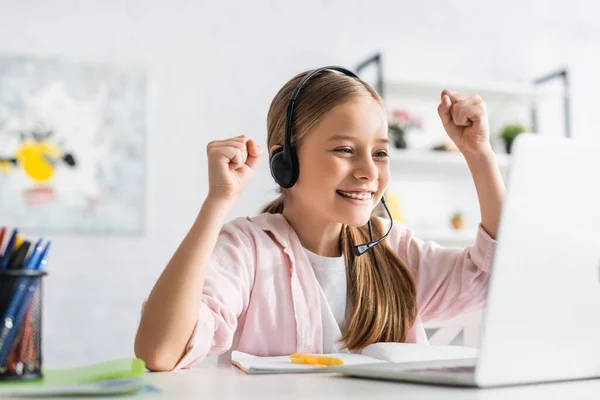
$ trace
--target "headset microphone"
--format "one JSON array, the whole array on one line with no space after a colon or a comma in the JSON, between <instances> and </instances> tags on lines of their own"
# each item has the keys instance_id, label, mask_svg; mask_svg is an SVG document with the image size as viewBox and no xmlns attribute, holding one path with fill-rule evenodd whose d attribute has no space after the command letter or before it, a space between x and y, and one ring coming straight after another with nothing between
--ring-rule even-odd
<instances>
[{"instance_id":1,"label":"headset microphone","mask_svg":"<svg viewBox=\"0 0 600 400\"><path fill-rule=\"evenodd\" d=\"M370 239L372 239L368 242L358 245L352 247L355 256L360 256L379 243L385 239L390 233L392 229L393 223L393 219L385 201L385 197L381 197L381 201L387 213L390 220L390 226L387 232L384 236L377 240L373 240L372 233L372 228L370 219L368 224Z\"/></svg>"}]
</instances>

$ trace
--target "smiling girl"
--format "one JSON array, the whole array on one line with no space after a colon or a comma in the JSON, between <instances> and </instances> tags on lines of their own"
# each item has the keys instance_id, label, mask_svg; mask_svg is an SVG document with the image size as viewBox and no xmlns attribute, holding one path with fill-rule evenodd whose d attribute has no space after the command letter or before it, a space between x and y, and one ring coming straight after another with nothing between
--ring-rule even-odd
<instances>
[{"instance_id":1,"label":"smiling girl","mask_svg":"<svg viewBox=\"0 0 600 400\"><path fill-rule=\"evenodd\" d=\"M462 249L445 247L418 239L405 225L394 224L386 239L361 255L354 254L355 246L386 235L391 223L372 214L390 182L388 126L383 101L369 85L344 70L329 67L299 74L284 85L272 101L267 120L269 158L292 154L297 160L297 174L281 173L279 163L272 163L272 173L281 187L281 196L265 207L262 214L249 218L238 218L226 223L229 212L248 183L263 152L253 139L243 136L208 143L209 192L192 227L169 262L146 300L135 341L135 352L151 370L163 371L189 367L209 356L222 355L222 361L228 361L231 349L261 356L313 353L356 352L375 342L428 343L423 324L429 320L449 319L460 313L481 307L485 299L504 192L504 187L490 143L485 104L479 96L443 91L438 110L444 129L462 153L470 169L480 203L481 223L473 246ZM289 144L285 140L287 115L290 132ZM290 144L284 153L281 147Z\"/></svg>"}]
</instances>

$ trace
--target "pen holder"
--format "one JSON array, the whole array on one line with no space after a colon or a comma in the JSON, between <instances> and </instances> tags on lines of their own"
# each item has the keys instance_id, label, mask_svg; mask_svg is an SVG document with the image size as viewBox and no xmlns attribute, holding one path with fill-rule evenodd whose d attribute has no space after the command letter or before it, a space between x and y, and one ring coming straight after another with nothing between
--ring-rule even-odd
<instances>
[{"instance_id":1,"label":"pen holder","mask_svg":"<svg viewBox=\"0 0 600 400\"><path fill-rule=\"evenodd\" d=\"M0 270L0 381L22 381L42 378L42 299L43 277L48 273L38 270L23 270Z\"/></svg>"}]
</instances>

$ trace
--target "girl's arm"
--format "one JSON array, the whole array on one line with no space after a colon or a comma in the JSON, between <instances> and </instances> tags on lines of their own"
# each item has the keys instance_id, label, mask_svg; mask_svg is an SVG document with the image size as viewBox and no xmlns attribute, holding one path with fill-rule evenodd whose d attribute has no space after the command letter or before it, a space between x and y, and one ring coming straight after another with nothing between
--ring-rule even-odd
<instances>
[{"instance_id":1,"label":"girl's arm","mask_svg":"<svg viewBox=\"0 0 600 400\"><path fill-rule=\"evenodd\" d=\"M137 357L143 359L150 370L161 371L172 370L183 355L198 318L207 267L220 231L232 206L231 202L225 202L218 199L207 198L190 230L165 268L146 301L135 340L134 350Z\"/></svg>"},{"instance_id":2,"label":"girl's arm","mask_svg":"<svg viewBox=\"0 0 600 400\"><path fill-rule=\"evenodd\" d=\"M441 102L437 109L445 130L464 156L470 169L475 185L479 200L481 213L481 224L493 239L497 234L505 188L490 142L489 126L485 104L479 95L464 94L443 90L441 97Z\"/></svg>"},{"instance_id":3,"label":"girl's arm","mask_svg":"<svg viewBox=\"0 0 600 400\"><path fill-rule=\"evenodd\" d=\"M441 120L448 135L455 143L465 158L472 175L479 199L481 214L481 222L474 245L463 249L457 248L445 248L433 242L425 242L413 236L412 231L404 227L400 227L391 235L390 242L396 246L399 255L412 271L417 287L417 300L421 316L424 321L449 319L463 312L480 307L486 299L488 282L496 243L494 239L497 234L505 188L489 140L489 130L485 105L479 96L444 91L438 110Z\"/></svg>"},{"instance_id":4,"label":"girl's arm","mask_svg":"<svg viewBox=\"0 0 600 400\"><path fill-rule=\"evenodd\" d=\"M478 154L465 155L466 160L472 175L478 196L480 206L481 218L481 225L493 239L497 238L497 234L505 191L505 187L496 161L496 157L491 148Z\"/></svg>"},{"instance_id":5,"label":"girl's arm","mask_svg":"<svg viewBox=\"0 0 600 400\"><path fill-rule=\"evenodd\" d=\"M260 157L260 149L255 142L242 135L237 137L219 141L210 142L207 147L209 180L209 193L194 223L153 288L145 304L135 340L134 349L136 356L144 360L149 369L159 371L172 370L188 350L188 344L197 323L209 324L210 316L205 316L203 321L199 320L202 302L204 285L209 263L222 228L233 205L247 184Z\"/></svg>"}]
</instances>

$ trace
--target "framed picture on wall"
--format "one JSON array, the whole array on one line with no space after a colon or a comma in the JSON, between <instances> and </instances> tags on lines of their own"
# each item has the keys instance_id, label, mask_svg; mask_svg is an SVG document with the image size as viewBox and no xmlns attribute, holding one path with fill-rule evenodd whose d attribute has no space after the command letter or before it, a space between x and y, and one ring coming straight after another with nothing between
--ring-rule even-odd
<instances>
[{"instance_id":1,"label":"framed picture on wall","mask_svg":"<svg viewBox=\"0 0 600 400\"><path fill-rule=\"evenodd\" d=\"M134 234L143 231L145 204L146 77L142 69L103 64L82 63L63 59L30 56L0 55L0 222L6 225L38 231L94 233L121 233Z\"/></svg>"}]
</instances>

